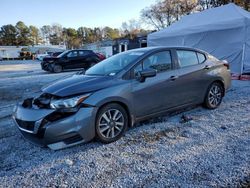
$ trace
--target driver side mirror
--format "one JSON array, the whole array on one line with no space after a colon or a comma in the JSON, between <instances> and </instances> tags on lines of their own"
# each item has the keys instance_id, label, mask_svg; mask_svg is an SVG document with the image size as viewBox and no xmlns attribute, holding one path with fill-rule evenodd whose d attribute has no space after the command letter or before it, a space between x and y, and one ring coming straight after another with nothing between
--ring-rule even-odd
<instances>
[{"instance_id":1,"label":"driver side mirror","mask_svg":"<svg viewBox=\"0 0 250 188\"><path fill-rule=\"evenodd\" d=\"M154 69L144 69L146 70L139 71L138 74L137 80L140 82L145 82L146 78L153 77L155 77L157 73L158 72Z\"/></svg>"}]
</instances>

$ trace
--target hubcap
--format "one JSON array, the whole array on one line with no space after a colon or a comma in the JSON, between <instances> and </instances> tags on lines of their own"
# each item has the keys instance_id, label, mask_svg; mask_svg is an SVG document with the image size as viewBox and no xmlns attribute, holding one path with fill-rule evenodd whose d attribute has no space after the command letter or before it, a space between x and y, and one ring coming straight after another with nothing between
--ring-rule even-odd
<instances>
[{"instance_id":1,"label":"hubcap","mask_svg":"<svg viewBox=\"0 0 250 188\"><path fill-rule=\"evenodd\" d=\"M220 87L216 85L213 85L210 90L209 93L208 100L211 106L214 107L218 106L221 101L222 97L222 92Z\"/></svg>"},{"instance_id":2,"label":"hubcap","mask_svg":"<svg viewBox=\"0 0 250 188\"><path fill-rule=\"evenodd\" d=\"M99 119L98 126L99 133L104 137L107 138L113 138L120 134L122 132L124 125L124 117L122 113L119 110L115 109L110 109L102 114L101 118Z\"/></svg>"}]
</instances>

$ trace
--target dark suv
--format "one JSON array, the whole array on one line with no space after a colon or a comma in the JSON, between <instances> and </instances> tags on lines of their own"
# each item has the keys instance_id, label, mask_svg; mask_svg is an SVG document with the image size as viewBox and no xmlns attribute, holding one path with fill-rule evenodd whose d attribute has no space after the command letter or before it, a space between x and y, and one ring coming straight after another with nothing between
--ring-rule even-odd
<instances>
[{"instance_id":1,"label":"dark suv","mask_svg":"<svg viewBox=\"0 0 250 188\"><path fill-rule=\"evenodd\" d=\"M97 54L90 50L70 50L63 52L63 53L56 57L45 57L41 63L41 68L46 71L53 72L57 73L62 71L66 69L84 69L86 70L91 67L97 63L101 61Z\"/></svg>"}]
</instances>

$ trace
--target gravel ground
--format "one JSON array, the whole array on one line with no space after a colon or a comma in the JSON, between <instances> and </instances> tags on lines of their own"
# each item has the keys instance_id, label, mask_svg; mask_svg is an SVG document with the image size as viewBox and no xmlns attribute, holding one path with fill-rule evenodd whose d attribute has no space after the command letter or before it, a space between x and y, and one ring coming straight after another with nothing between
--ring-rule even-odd
<instances>
[{"instance_id":1,"label":"gravel ground","mask_svg":"<svg viewBox=\"0 0 250 188\"><path fill-rule=\"evenodd\" d=\"M51 150L34 146L22 138L17 129L11 122L8 115L11 111L7 110L5 117L0 118L0 187L101 187L226 187L250 187L250 81L234 81L231 89L227 94L219 108L215 110L207 110L201 107L173 115L155 119L130 129L123 138L114 143L104 145L100 143L93 142L58 151ZM65 73L57 75L41 73L38 77L35 73L30 76L21 74L14 78L5 78L0 75L0 97L0 115L4 113L3 106L25 97L42 85L36 84L38 79L43 84L69 74ZM183 114L193 119L185 123L179 123ZM5 95L1 89L11 85L15 86L5 90ZM8 90L10 95L5 99ZM27 87L32 89L26 91Z\"/></svg>"}]
</instances>

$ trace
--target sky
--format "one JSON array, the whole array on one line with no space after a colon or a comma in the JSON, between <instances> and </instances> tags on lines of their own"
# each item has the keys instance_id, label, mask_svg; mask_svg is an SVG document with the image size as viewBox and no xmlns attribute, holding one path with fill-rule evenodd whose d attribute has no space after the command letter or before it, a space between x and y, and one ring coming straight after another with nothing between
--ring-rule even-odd
<instances>
[{"instance_id":1,"label":"sky","mask_svg":"<svg viewBox=\"0 0 250 188\"><path fill-rule=\"evenodd\" d=\"M23 21L27 25L34 25L38 27L45 25L49 25L54 23L58 23L65 27L70 27L77 28L81 26L92 27L100 27L109 26L115 28L120 28L122 23L131 19L139 19L141 10L146 7L156 2L156 0L0 0L0 26L8 24L12 24L14 25L19 21Z\"/></svg>"}]
</instances>

